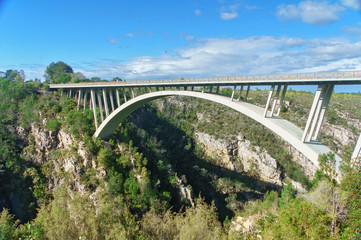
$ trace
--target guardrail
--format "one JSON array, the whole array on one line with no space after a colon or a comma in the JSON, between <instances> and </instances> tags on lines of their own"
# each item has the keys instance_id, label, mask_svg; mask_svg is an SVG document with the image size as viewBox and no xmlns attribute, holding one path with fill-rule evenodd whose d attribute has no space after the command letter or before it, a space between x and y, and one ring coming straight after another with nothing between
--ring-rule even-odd
<instances>
[{"instance_id":1,"label":"guardrail","mask_svg":"<svg viewBox=\"0 0 361 240\"><path fill-rule=\"evenodd\" d=\"M117 83L123 85L131 84L132 85L136 84L163 83L165 84L170 83L181 83L214 82L221 83L223 82L228 83L232 82L253 81L268 81L283 80L288 81L317 80L330 79L335 80L339 79L340 80L345 79L343 80L358 78L361 80L361 70L355 70L357 71L328 72L299 73L275 74L268 74L236 76L209 77L178 78L168 79L139 80L123 81ZM72 85L76 86L85 84L94 86L101 85L105 83L115 83L117 82L88 82L84 83L76 83L78 84L70 83L65 85Z\"/></svg>"}]
</instances>

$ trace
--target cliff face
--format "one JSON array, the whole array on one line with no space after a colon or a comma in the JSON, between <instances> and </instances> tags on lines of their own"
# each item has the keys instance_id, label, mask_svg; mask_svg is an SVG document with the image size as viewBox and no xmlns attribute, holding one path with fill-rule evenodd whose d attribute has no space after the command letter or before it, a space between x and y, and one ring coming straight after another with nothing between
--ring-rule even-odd
<instances>
[{"instance_id":1,"label":"cliff face","mask_svg":"<svg viewBox=\"0 0 361 240\"><path fill-rule=\"evenodd\" d=\"M208 134L196 132L195 137L196 142L200 145L205 154L217 160L219 165L233 171L241 172L245 172L257 177L261 180L278 186L282 186L281 172L277 165L277 161L268 154L266 150L261 151L259 147L253 147L249 141L244 139L244 136L238 135L236 140L233 141L221 139L216 139Z\"/></svg>"}]
</instances>

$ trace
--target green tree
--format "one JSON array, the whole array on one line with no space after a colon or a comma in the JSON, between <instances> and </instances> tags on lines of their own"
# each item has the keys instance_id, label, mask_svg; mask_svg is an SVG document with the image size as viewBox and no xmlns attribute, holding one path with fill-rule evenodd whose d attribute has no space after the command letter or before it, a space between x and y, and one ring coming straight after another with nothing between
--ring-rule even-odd
<instances>
[{"instance_id":1,"label":"green tree","mask_svg":"<svg viewBox=\"0 0 361 240\"><path fill-rule=\"evenodd\" d=\"M71 79L71 75L73 72L73 71L72 67L65 63L61 61L59 61L55 63L53 62L46 68L44 76L46 80L47 83L58 83L59 80L61 82L59 83L63 83L65 81L69 82ZM70 77L65 77L68 76Z\"/></svg>"}]
</instances>

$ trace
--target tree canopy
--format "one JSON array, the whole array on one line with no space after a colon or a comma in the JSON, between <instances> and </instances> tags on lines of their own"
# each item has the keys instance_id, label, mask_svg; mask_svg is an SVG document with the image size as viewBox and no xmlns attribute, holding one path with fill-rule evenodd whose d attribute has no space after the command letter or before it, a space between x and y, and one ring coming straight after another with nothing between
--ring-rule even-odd
<instances>
[{"instance_id":1,"label":"tree canopy","mask_svg":"<svg viewBox=\"0 0 361 240\"><path fill-rule=\"evenodd\" d=\"M44 76L46 80L46 82L51 83L62 83L69 82L71 79L71 74L73 74L74 73L72 67L65 63L61 61L59 61L55 63L53 62L46 68Z\"/></svg>"}]
</instances>

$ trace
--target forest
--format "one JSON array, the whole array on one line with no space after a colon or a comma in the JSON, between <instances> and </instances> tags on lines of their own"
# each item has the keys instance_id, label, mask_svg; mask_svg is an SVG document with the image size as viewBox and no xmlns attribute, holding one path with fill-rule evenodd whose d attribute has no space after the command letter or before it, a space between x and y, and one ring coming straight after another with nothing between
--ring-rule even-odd
<instances>
[{"instance_id":1,"label":"forest","mask_svg":"<svg viewBox=\"0 0 361 240\"><path fill-rule=\"evenodd\" d=\"M0 212L0 239L210 239L361 239L361 159L350 161L352 145L342 147L324 131L322 137L324 142L343 157L340 170L336 172L334 155L330 153L319 157L320 167L312 177L306 175L299 164L293 161L283 142L268 130L247 118L233 112L220 120L222 107L199 100L179 98L161 100L144 106L136 111L120 125L108 142L92 137L95 130L92 111L88 109L81 111L77 110L76 100L49 90L48 83L102 81L98 78L88 79L80 73L76 73L63 61L49 64L45 72L45 82L34 80L26 81L23 71L9 70L0 74ZM239 132L256 148L264 149L276 160L284 185L274 185L261 180L255 171L231 170L220 164L216 156L208 156L194 138L197 131L205 133L217 139L226 139ZM354 105L347 102L360 102L361 94L334 94L333 99L336 110L328 112L327 121L338 126L349 127L351 132L359 131L338 115L337 108L345 108L352 118L360 119L360 109L353 109ZM282 110L283 117L295 122L293 111L301 118L308 114L300 101L295 104L294 95L299 99L309 99L310 93L291 91L289 97L290 106ZM255 90L250 93L250 101L262 105L265 91ZM292 181L298 182L307 190L303 193L294 188ZM214 121L205 123L200 120L199 113ZM203 109L216 109L207 117ZM228 90L224 89L222 93L226 95ZM304 119L297 123L302 126ZM241 119L235 123L234 118Z\"/></svg>"}]
</instances>

